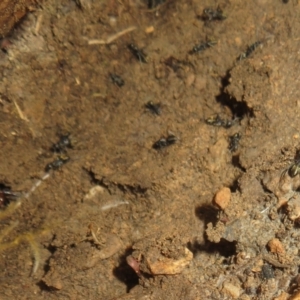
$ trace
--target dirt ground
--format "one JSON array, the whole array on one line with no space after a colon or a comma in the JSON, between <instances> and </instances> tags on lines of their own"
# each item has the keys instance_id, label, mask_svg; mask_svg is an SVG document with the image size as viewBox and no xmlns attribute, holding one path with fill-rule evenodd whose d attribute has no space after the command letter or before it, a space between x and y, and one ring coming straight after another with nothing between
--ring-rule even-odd
<instances>
[{"instance_id":1,"label":"dirt ground","mask_svg":"<svg viewBox=\"0 0 300 300\"><path fill-rule=\"evenodd\" d=\"M300 299L300 230L300 117L300 74L300 4L298 0L213 1L139 0L48 0L35 6L1 44L0 59L0 163L0 299L258 299Z\"/></svg>"}]
</instances>

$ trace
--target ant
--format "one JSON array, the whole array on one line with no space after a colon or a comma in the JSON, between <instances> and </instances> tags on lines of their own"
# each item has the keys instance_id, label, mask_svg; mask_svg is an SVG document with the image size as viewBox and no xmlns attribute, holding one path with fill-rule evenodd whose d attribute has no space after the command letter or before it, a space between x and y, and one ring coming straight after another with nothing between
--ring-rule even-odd
<instances>
[{"instance_id":1,"label":"ant","mask_svg":"<svg viewBox=\"0 0 300 300\"><path fill-rule=\"evenodd\" d=\"M175 143L177 141L177 137L176 139L175 135L171 134L169 135L167 136L169 137L164 138L164 137L160 139L153 144L153 148L157 150L159 150L166 147L171 145Z\"/></svg>"},{"instance_id":2,"label":"ant","mask_svg":"<svg viewBox=\"0 0 300 300\"><path fill-rule=\"evenodd\" d=\"M122 87L125 83L123 79L119 76L116 74L110 73L110 77L113 83L120 87Z\"/></svg>"},{"instance_id":3,"label":"ant","mask_svg":"<svg viewBox=\"0 0 300 300\"><path fill-rule=\"evenodd\" d=\"M281 180L283 177L286 173L292 178L296 177L299 173L300 175L300 158L296 159L295 160L290 167L289 167L283 171L281 175Z\"/></svg>"},{"instance_id":4,"label":"ant","mask_svg":"<svg viewBox=\"0 0 300 300\"><path fill-rule=\"evenodd\" d=\"M226 16L224 15L222 10L219 7L215 10L211 8L205 8L203 11L203 15L200 17L205 21L211 21L216 20L221 21L226 19Z\"/></svg>"},{"instance_id":5,"label":"ant","mask_svg":"<svg viewBox=\"0 0 300 300\"><path fill-rule=\"evenodd\" d=\"M21 196L17 193L12 192L10 187L5 186L4 184L0 184L0 208L3 207L7 206L12 200L16 200L16 199Z\"/></svg>"},{"instance_id":6,"label":"ant","mask_svg":"<svg viewBox=\"0 0 300 300\"><path fill-rule=\"evenodd\" d=\"M61 135L58 142L52 145L51 150L53 152L57 153L61 153L66 151L66 148L73 148L73 146L72 141L70 137L70 134L64 134L66 135Z\"/></svg>"},{"instance_id":7,"label":"ant","mask_svg":"<svg viewBox=\"0 0 300 300\"><path fill-rule=\"evenodd\" d=\"M147 56L142 49L140 49L135 45L131 43L131 44L128 45L128 47L132 54L141 62L146 63L148 62L147 57Z\"/></svg>"},{"instance_id":8,"label":"ant","mask_svg":"<svg viewBox=\"0 0 300 300\"><path fill-rule=\"evenodd\" d=\"M235 133L234 135L229 137L230 142L229 143L229 149L231 152L235 152L238 148L240 139L241 139L241 134L239 133Z\"/></svg>"},{"instance_id":9,"label":"ant","mask_svg":"<svg viewBox=\"0 0 300 300\"><path fill-rule=\"evenodd\" d=\"M154 114L159 115L161 114L161 104L159 103L154 104L152 101L150 101L146 103L145 106L146 108Z\"/></svg>"},{"instance_id":10,"label":"ant","mask_svg":"<svg viewBox=\"0 0 300 300\"><path fill-rule=\"evenodd\" d=\"M240 61L247 58L249 56L255 51L258 46L262 44L262 42L260 41L258 41L252 44L253 45L248 46L247 50L239 56L238 60Z\"/></svg>"},{"instance_id":11,"label":"ant","mask_svg":"<svg viewBox=\"0 0 300 300\"><path fill-rule=\"evenodd\" d=\"M216 116L212 116L208 118L205 120L206 124L213 126L226 128L227 129L231 127L236 123L237 119L235 117L233 120L229 120L221 119L221 117L217 114Z\"/></svg>"},{"instance_id":12,"label":"ant","mask_svg":"<svg viewBox=\"0 0 300 300\"><path fill-rule=\"evenodd\" d=\"M208 42L204 42L194 46L192 50L188 53L193 54L203 52L205 50L211 47L217 43L216 41L206 41Z\"/></svg>"},{"instance_id":13,"label":"ant","mask_svg":"<svg viewBox=\"0 0 300 300\"><path fill-rule=\"evenodd\" d=\"M300 159L297 159L288 169L287 171L289 176L292 178L293 178L299 174L300 174Z\"/></svg>"},{"instance_id":14,"label":"ant","mask_svg":"<svg viewBox=\"0 0 300 300\"><path fill-rule=\"evenodd\" d=\"M66 155L59 155L57 159L52 162L47 164L45 168L45 170L47 173L51 171L52 170L57 170L59 169L66 163L70 160L70 157Z\"/></svg>"}]
</instances>

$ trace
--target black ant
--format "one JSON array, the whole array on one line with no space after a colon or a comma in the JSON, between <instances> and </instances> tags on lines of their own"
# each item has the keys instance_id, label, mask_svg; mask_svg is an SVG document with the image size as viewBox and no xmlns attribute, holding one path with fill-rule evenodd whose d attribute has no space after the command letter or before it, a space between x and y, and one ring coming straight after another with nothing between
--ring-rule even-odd
<instances>
[{"instance_id":1,"label":"black ant","mask_svg":"<svg viewBox=\"0 0 300 300\"><path fill-rule=\"evenodd\" d=\"M110 77L113 83L120 87L122 87L125 83L123 79L118 75L116 74L110 73Z\"/></svg>"},{"instance_id":2,"label":"black ant","mask_svg":"<svg viewBox=\"0 0 300 300\"><path fill-rule=\"evenodd\" d=\"M300 174L300 159L299 159L295 161L294 162L288 169L288 171L287 171L289 176L293 178L299 174Z\"/></svg>"},{"instance_id":3,"label":"black ant","mask_svg":"<svg viewBox=\"0 0 300 300\"><path fill-rule=\"evenodd\" d=\"M57 170L59 169L70 160L70 157L66 155L59 155L57 159L50 163L46 165L45 170L47 173L51 171L52 170Z\"/></svg>"},{"instance_id":4,"label":"black ant","mask_svg":"<svg viewBox=\"0 0 300 300\"><path fill-rule=\"evenodd\" d=\"M150 101L146 103L145 106L146 108L154 114L159 115L161 114L161 104L159 103L154 104L152 101Z\"/></svg>"},{"instance_id":5,"label":"black ant","mask_svg":"<svg viewBox=\"0 0 300 300\"><path fill-rule=\"evenodd\" d=\"M61 153L66 151L66 148L73 148L72 139L71 141L70 134L65 134L67 135L61 135L58 142L52 145L51 150L53 152L57 153Z\"/></svg>"},{"instance_id":6,"label":"black ant","mask_svg":"<svg viewBox=\"0 0 300 300\"><path fill-rule=\"evenodd\" d=\"M211 47L216 44L216 41L206 41L208 42L204 42L194 46L190 52L188 53L193 54L203 52L205 50Z\"/></svg>"},{"instance_id":7,"label":"black ant","mask_svg":"<svg viewBox=\"0 0 300 300\"><path fill-rule=\"evenodd\" d=\"M237 118L235 118L232 120L228 120L222 119L219 115L215 115L210 117L205 120L206 124L213 126L226 128L227 129L233 126L237 122Z\"/></svg>"},{"instance_id":8,"label":"black ant","mask_svg":"<svg viewBox=\"0 0 300 300\"><path fill-rule=\"evenodd\" d=\"M226 19L226 16L224 15L222 10L219 7L215 10L211 8L205 8L203 11L202 19L205 21L211 21L216 20L221 21Z\"/></svg>"},{"instance_id":9,"label":"black ant","mask_svg":"<svg viewBox=\"0 0 300 300\"><path fill-rule=\"evenodd\" d=\"M1 184L0 185L0 208L3 207L7 206L12 200L16 200L19 196L20 198L20 194L16 193L11 191L10 187L5 186L7 185Z\"/></svg>"},{"instance_id":10,"label":"black ant","mask_svg":"<svg viewBox=\"0 0 300 300\"><path fill-rule=\"evenodd\" d=\"M300 175L300 159L298 158L299 159L295 159L295 160L290 167L289 167L283 171L281 175L281 180L285 174L288 173L288 175L292 178L296 177L299 173Z\"/></svg>"},{"instance_id":11,"label":"black ant","mask_svg":"<svg viewBox=\"0 0 300 300\"><path fill-rule=\"evenodd\" d=\"M147 60L147 56L142 49L140 49L135 45L131 43L131 44L128 45L128 47L132 54L141 62L145 63L149 62Z\"/></svg>"},{"instance_id":12,"label":"black ant","mask_svg":"<svg viewBox=\"0 0 300 300\"><path fill-rule=\"evenodd\" d=\"M241 139L241 134L239 133L235 133L234 135L229 137L230 142L229 143L229 147L228 147L231 152L235 152L238 148L240 139Z\"/></svg>"},{"instance_id":13,"label":"black ant","mask_svg":"<svg viewBox=\"0 0 300 300\"><path fill-rule=\"evenodd\" d=\"M249 56L255 51L258 46L262 44L262 42L260 41L258 41L254 43L248 47L246 51L239 56L238 60L240 60L240 61L247 58Z\"/></svg>"},{"instance_id":14,"label":"black ant","mask_svg":"<svg viewBox=\"0 0 300 300\"><path fill-rule=\"evenodd\" d=\"M175 143L177 140L177 139L173 134L169 134L171 135L167 135L169 136L165 138L164 137L160 139L153 144L153 148L157 150L159 150L166 147L171 145Z\"/></svg>"}]
</instances>

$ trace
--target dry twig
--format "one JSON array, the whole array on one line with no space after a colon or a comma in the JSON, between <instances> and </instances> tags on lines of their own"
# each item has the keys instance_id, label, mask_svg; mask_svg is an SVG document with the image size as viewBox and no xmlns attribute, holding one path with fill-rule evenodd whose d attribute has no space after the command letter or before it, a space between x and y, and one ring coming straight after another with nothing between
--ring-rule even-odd
<instances>
[{"instance_id":1,"label":"dry twig","mask_svg":"<svg viewBox=\"0 0 300 300\"><path fill-rule=\"evenodd\" d=\"M136 27L135 26L131 26L115 34L110 36L106 39L97 39L89 40L88 43L90 45L100 44L101 45L106 45L111 43L115 40L124 35L136 29Z\"/></svg>"}]
</instances>

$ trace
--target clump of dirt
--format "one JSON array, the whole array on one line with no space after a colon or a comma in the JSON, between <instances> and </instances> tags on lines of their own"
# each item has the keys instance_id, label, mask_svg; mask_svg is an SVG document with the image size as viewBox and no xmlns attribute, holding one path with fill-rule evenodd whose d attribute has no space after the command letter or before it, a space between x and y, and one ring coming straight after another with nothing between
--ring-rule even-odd
<instances>
[{"instance_id":1,"label":"clump of dirt","mask_svg":"<svg viewBox=\"0 0 300 300\"><path fill-rule=\"evenodd\" d=\"M34 9L34 5L38 1L32 0L24 0L26 1L16 0L13 1L9 0L2 0L0 6L1 17L0 20L0 36L3 37L10 33L14 26L25 16L27 12Z\"/></svg>"}]
</instances>

